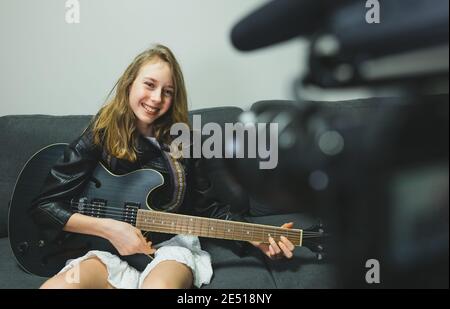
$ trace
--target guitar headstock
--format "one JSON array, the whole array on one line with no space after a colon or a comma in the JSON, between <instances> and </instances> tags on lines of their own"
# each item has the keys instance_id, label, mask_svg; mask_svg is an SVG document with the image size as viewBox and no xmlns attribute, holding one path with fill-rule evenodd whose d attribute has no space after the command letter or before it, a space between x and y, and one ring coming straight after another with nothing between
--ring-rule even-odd
<instances>
[{"instance_id":1,"label":"guitar headstock","mask_svg":"<svg viewBox=\"0 0 450 309\"><path fill-rule=\"evenodd\" d=\"M320 261L324 259L326 253L325 250L324 242L330 235L325 232L322 222L319 221L318 223L306 229L303 229L302 240L302 246L307 247L311 252L315 253L318 261Z\"/></svg>"}]
</instances>

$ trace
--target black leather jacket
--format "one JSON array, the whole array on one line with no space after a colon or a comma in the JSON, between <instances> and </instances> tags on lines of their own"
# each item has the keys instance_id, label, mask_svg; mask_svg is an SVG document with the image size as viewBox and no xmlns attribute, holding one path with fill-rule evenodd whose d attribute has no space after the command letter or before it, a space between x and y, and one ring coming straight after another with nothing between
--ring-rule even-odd
<instances>
[{"instance_id":1,"label":"black leather jacket","mask_svg":"<svg viewBox=\"0 0 450 309\"><path fill-rule=\"evenodd\" d=\"M94 144L92 133L88 128L82 135L68 146L63 155L53 167L48 176L39 195L33 201L31 209L31 215L35 222L41 226L44 237L51 241L57 239L65 225L73 213L70 208L69 203L70 199L79 194L89 179L97 164L101 162L114 174L124 174L140 168L152 168L159 171L165 179L163 189L152 199L152 205L164 204L165 200L171 197L170 174L160 149L155 145L143 137L140 137L137 144L138 160L133 162L112 157L101 147ZM211 184L202 166L203 159L184 159L182 163L186 174L187 187L184 201L177 213L181 213L234 221L244 221L243 217L239 214L231 212L231 206L216 199L211 188ZM244 253L246 246L245 242L233 241L232 250L240 256ZM151 237L154 244L166 239L168 234L156 240Z\"/></svg>"}]
</instances>

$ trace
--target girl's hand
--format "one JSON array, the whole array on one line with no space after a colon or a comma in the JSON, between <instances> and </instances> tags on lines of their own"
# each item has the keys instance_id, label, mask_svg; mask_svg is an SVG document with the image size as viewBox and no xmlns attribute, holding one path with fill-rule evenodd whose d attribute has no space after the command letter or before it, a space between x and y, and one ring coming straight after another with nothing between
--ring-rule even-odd
<instances>
[{"instance_id":1,"label":"girl's hand","mask_svg":"<svg viewBox=\"0 0 450 309\"><path fill-rule=\"evenodd\" d=\"M258 248L267 256L272 260L277 259L284 257L290 259L293 255L292 251L294 250L295 246L285 237L281 235L281 239L277 244L272 237L269 237L270 246L269 244L258 242L249 242L253 245ZM293 228L293 222L289 222L291 223L286 223L281 226L281 228Z\"/></svg>"},{"instance_id":2,"label":"girl's hand","mask_svg":"<svg viewBox=\"0 0 450 309\"><path fill-rule=\"evenodd\" d=\"M153 254L156 250L150 246L152 245L151 241L147 241L142 234L140 230L128 223L110 219L105 219L105 231L104 238L108 239L112 244L118 251L120 255L124 256L129 255L140 253L147 254Z\"/></svg>"}]
</instances>

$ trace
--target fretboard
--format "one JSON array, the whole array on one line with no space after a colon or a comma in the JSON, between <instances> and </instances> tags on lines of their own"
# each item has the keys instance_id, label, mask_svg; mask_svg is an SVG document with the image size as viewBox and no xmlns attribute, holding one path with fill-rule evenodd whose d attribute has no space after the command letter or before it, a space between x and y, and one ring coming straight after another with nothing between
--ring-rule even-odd
<instances>
[{"instance_id":1,"label":"fretboard","mask_svg":"<svg viewBox=\"0 0 450 309\"><path fill-rule=\"evenodd\" d=\"M254 241L268 243L268 238L272 237L275 241L279 240L281 235L287 238L295 245L301 247L303 230L297 229L288 229L264 225L223 220L200 217L163 212L144 210L138 210L136 220L136 227L142 230L147 231L174 234L180 234L193 235L203 237L233 240L248 241Z\"/></svg>"}]
</instances>

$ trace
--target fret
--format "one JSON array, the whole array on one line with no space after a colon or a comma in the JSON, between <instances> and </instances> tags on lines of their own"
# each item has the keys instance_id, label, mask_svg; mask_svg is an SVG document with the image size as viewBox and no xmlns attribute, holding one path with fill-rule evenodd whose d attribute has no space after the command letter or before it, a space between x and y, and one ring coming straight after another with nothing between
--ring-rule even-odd
<instances>
[{"instance_id":1,"label":"fret","mask_svg":"<svg viewBox=\"0 0 450 309\"><path fill-rule=\"evenodd\" d=\"M263 232L260 230L256 230L256 227L253 235L253 240L256 241L262 241L263 237Z\"/></svg>"},{"instance_id":2,"label":"fret","mask_svg":"<svg viewBox=\"0 0 450 309\"><path fill-rule=\"evenodd\" d=\"M188 222L186 217L182 217L181 219L182 227L182 234L187 235L188 233Z\"/></svg>"},{"instance_id":3,"label":"fret","mask_svg":"<svg viewBox=\"0 0 450 309\"><path fill-rule=\"evenodd\" d=\"M243 230L244 226L240 224L236 224L236 230L235 228L236 234L235 232L236 240L237 240L241 239L243 234L244 234Z\"/></svg>"},{"instance_id":4,"label":"fret","mask_svg":"<svg viewBox=\"0 0 450 309\"><path fill-rule=\"evenodd\" d=\"M206 223L206 233L207 237L211 237L211 221L209 220L204 219Z\"/></svg>"},{"instance_id":5,"label":"fret","mask_svg":"<svg viewBox=\"0 0 450 309\"><path fill-rule=\"evenodd\" d=\"M210 232L210 220L209 220L205 218L201 219L204 220L204 229L205 237L211 237Z\"/></svg>"},{"instance_id":6,"label":"fret","mask_svg":"<svg viewBox=\"0 0 450 309\"><path fill-rule=\"evenodd\" d=\"M266 239L272 236L272 234L270 230L271 229L269 229L265 227L263 229L263 237Z\"/></svg>"},{"instance_id":7,"label":"fret","mask_svg":"<svg viewBox=\"0 0 450 309\"><path fill-rule=\"evenodd\" d=\"M213 220L215 228L215 237L218 238L220 234L221 235L222 233L220 223L221 222L217 220Z\"/></svg>"},{"instance_id":8,"label":"fret","mask_svg":"<svg viewBox=\"0 0 450 309\"><path fill-rule=\"evenodd\" d=\"M243 224L240 225L242 230L241 235L242 238L246 240L251 240L251 236L250 232L249 227Z\"/></svg>"},{"instance_id":9,"label":"fret","mask_svg":"<svg viewBox=\"0 0 450 309\"><path fill-rule=\"evenodd\" d=\"M219 237L223 239L224 237L225 239L227 235L226 235L224 222L222 221L218 221L218 222L220 233Z\"/></svg>"},{"instance_id":10,"label":"fret","mask_svg":"<svg viewBox=\"0 0 450 309\"><path fill-rule=\"evenodd\" d=\"M238 225L233 223L233 240L237 240L239 239L238 235L239 237L239 227Z\"/></svg>"},{"instance_id":11,"label":"fret","mask_svg":"<svg viewBox=\"0 0 450 309\"><path fill-rule=\"evenodd\" d=\"M209 220L205 220L205 229L206 237L210 237L210 222Z\"/></svg>"},{"instance_id":12,"label":"fret","mask_svg":"<svg viewBox=\"0 0 450 309\"><path fill-rule=\"evenodd\" d=\"M203 229L204 221L202 218L199 218L199 227L198 231L199 235L203 237L204 235Z\"/></svg>"},{"instance_id":13,"label":"fret","mask_svg":"<svg viewBox=\"0 0 450 309\"><path fill-rule=\"evenodd\" d=\"M181 234L181 226L179 221L180 217L177 216L175 219L176 224L175 225L176 227L175 228L178 234Z\"/></svg>"},{"instance_id":14,"label":"fret","mask_svg":"<svg viewBox=\"0 0 450 309\"><path fill-rule=\"evenodd\" d=\"M187 224L187 233L189 234L193 234L195 231L194 227L195 223L195 222L194 218L190 217Z\"/></svg>"},{"instance_id":15,"label":"fret","mask_svg":"<svg viewBox=\"0 0 450 309\"><path fill-rule=\"evenodd\" d=\"M190 217L189 220L189 234L195 235L197 231L196 230L195 225L196 227L197 219L194 217Z\"/></svg>"},{"instance_id":16,"label":"fret","mask_svg":"<svg viewBox=\"0 0 450 309\"><path fill-rule=\"evenodd\" d=\"M216 221L214 220L210 220L210 228L211 236L217 238L218 230L218 226Z\"/></svg>"},{"instance_id":17,"label":"fret","mask_svg":"<svg viewBox=\"0 0 450 309\"><path fill-rule=\"evenodd\" d=\"M184 217L183 218L183 234L185 235L189 235L190 227L190 219L192 218Z\"/></svg>"},{"instance_id":18,"label":"fret","mask_svg":"<svg viewBox=\"0 0 450 309\"><path fill-rule=\"evenodd\" d=\"M204 236L202 234L202 230L203 222L202 218L198 217L196 219L196 234L197 232L200 237L200 235Z\"/></svg>"},{"instance_id":19,"label":"fret","mask_svg":"<svg viewBox=\"0 0 450 309\"><path fill-rule=\"evenodd\" d=\"M158 221L157 221L160 231L164 232L165 234L166 230L164 222L164 215L162 213L158 213Z\"/></svg>"},{"instance_id":20,"label":"fret","mask_svg":"<svg viewBox=\"0 0 450 309\"><path fill-rule=\"evenodd\" d=\"M210 219L210 225L214 228L210 230L212 231L211 232L215 235L213 235L214 238L218 238L218 236L220 232L220 227L217 220L213 219Z\"/></svg>"},{"instance_id":21,"label":"fret","mask_svg":"<svg viewBox=\"0 0 450 309\"><path fill-rule=\"evenodd\" d=\"M155 221L156 226L157 226L160 231L164 231L164 227L162 225L163 219L160 213L157 213L157 219Z\"/></svg>"},{"instance_id":22,"label":"fret","mask_svg":"<svg viewBox=\"0 0 450 309\"><path fill-rule=\"evenodd\" d=\"M195 231L193 229L194 221L192 217L186 217L185 220L185 233L186 235L190 235L194 234Z\"/></svg>"},{"instance_id":23,"label":"fret","mask_svg":"<svg viewBox=\"0 0 450 309\"><path fill-rule=\"evenodd\" d=\"M227 229L228 236L229 238L227 239L234 239L234 227L236 227L232 224L230 224Z\"/></svg>"},{"instance_id":24,"label":"fret","mask_svg":"<svg viewBox=\"0 0 450 309\"><path fill-rule=\"evenodd\" d=\"M172 231L176 231L175 227L176 225L176 217L171 218L170 219L168 218L169 220L170 228Z\"/></svg>"},{"instance_id":25,"label":"fret","mask_svg":"<svg viewBox=\"0 0 450 309\"><path fill-rule=\"evenodd\" d=\"M153 220L154 219L153 221L154 225L158 232L159 230L160 232L159 223L159 214L160 213L156 212L154 214Z\"/></svg>"},{"instance_id":26,"label":"fret","mask_svg":"<svg viewBox=\"0 0 450 309\"><path fill-rule=\"evenodd\" d=\"M253 232L250 226L243 226L244 234L244 235L246 238L246 240L251 240L252 238Z\"/></svg>"},{"instance_id":27,"label":"fret","mask_svg":"<svg viewBox=\"0 0 450 309\"><path fill-rule=\"evenodd\" d=\"M202 218L198 217L196 221L197 221L197 230L196 230L199 235L203 236L203 231L202 233L203 226L203 222L204 220Z\"/></svg>"},{"instance_id":28,"label":"fret","mask_svg":"<svg viewBox=\"0 0 450 309\"><path fill-rule=\"evenodd\" d=\"M154 215L150 217L149 215L149 217L151 218L151 222L154 226L156 224L156 220L154 214L152 214Z\"/></svg>"},{"instance_id":29,"label":"fret","mask_svg":"<svg viewBox=\"0 0 450 309\"><path fill-rule=\"evenodd\" d=\"M166 219L165 220L169 222L170 222L170 227L174 226L174 230L179 234L181 234L183 231L183 224L182 217L170 216L167 214L165 214ZM173 225L172 224L173 221Z\"/></svg>"},{"instance_id":30,"label":"fret","mask_svg":"<svg viewBox=\"0 0 450 309\"><path fill-rule=\"evenodd\" d=\"M216 234L216 230L215 225L213 220L208 218L202 218L203 223L204 222L202 231L204 236L207 237L214 238Z\"/></svg>"},{"instance_id":31,"label":"fret","mask_svg":"<svg viewBox=\"0 0 450 309\"><path fill-rule=\"evenodd\" d=\"M234 228L234 232L233 237L234 235L234 240L238 240L241 239L242 233L242 226L233 222Z\"/></svg>"}]
</instances>

